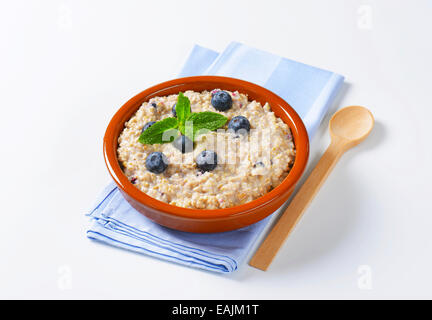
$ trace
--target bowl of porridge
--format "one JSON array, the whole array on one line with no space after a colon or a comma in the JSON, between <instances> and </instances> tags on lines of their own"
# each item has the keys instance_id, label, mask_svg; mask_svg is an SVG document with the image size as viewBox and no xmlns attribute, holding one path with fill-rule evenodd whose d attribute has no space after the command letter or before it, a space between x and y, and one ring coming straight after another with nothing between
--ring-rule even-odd
<instances>
[{"instance_id":1,"label":"bowl of porridge","mask_svg":"<svg viewBox=\"0 0 432 320\"><path fill-rule=\"evenodd\" d=\"M279 96L260 86L238 79L215 76L195 76L168 81L149 88L127 101L112 118L107 128L103 143L105 161L109 172L123 195L132 207L158 224L177 230L202 233L227 231L241 228L260 221L275 211L288 199L306 166L309 153L309 140L304 124L293 108Z\"/></svg>"}]
</instances>

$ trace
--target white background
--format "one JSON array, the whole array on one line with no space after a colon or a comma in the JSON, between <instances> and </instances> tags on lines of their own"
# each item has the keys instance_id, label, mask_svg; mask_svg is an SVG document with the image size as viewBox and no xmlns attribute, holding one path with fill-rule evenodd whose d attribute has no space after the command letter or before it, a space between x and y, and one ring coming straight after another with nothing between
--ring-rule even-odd
<instances>
[{"instance_id":1,"label":"white background","mask_svg":"<svg viewBox=\"0 0 432 320\"><path fill-rule=\"evenodd\" d=\"M52 298L231 299L350 298L432 298L432 273L431 146L432 0L402 1L387 0L275 1L53 1L36 1L2 1L0 5L0 78L1 120L0 197L0 298ZM128 99L149 86L175 77L194 43L220 51L233 40L345 75L346 84L332 111L346 105L363 105L373 111L377 126L365 142L344 155L268 271L263 272L245 265L233 274L221 275L196 270L91 242L85 235L87 219L83 216L109 178L102 158L102 137L110 117ZM327 124L323 123L321 130L312 142L312 166L328 145Z\"/></svg>"}]
</instances>

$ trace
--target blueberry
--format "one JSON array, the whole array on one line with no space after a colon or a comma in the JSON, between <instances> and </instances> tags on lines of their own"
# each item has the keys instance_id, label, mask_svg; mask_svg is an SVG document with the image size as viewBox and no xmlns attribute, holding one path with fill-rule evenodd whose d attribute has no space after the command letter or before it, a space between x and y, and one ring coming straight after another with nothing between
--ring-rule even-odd
<instances>
[{"instance_id":1,"label":"blueberry","mask_svg":"<svg viewBox=\"0 0 432 320\"><path fill-rule=\"evenodd\" d=\"M159 152L153 152L147 157L145 162L147 170L148 170L153 173L159 174L165 171L168 165L168 161L166 157L163 153Z\"/></svg>"},{"instance_id":2,"label":"blueberry","mask_svg":"<svg viewBox=\"0 0 432 320\"><path fill-rule=\"evenodd\" d=\"M173 117L177 117L176 110L176 103L175 103L172 108L172 114L175 116Z\"/></svg>"},{"instance_id":3,"label":"blueberry","mask_svg":"<svg viewBox=\"0 0 432 320\"><path fill-rule=\"evenodd\" d=\"M152 101L151 105L153 108L157 108L157 104L153 102Z\"/></svg>"},{"instance_id":4,"label":"blueberry","mask_svg":"<svg viewBox=\"0 0 432 320\"><path fill-rule=\"evenodd\" d=\"M221 91L214 92L211 99L211 103L216 110L221 111L225 111L231 108L232 106L232 99L229 93L221 90Z\"/></svg>"},{"instance_id":5,"label":"blueberry","mask_svg":"<svg viewBox=\"0 0 432 320\"><path fill-rule=\"evenodd\" d=\"M197 156L196 161L197 167L203 171L211 171L215 169L217 165L217 155L214 151L204 150Z\"/></svg>"},{"instance_id":6,"label":"blueberry","mask_svg":"<svg viewBox=\"0 0 432 320\"><path fill-rule=\"evenodd\" d=\"M233 117L228 124L228 129L233 131L237 133L237 132L242 133L246 133L250 131L250 123L246 117L242 116L235 116L237 117Z\"/></svg>"},{"instance_id":7,"label":"blueberry","mask_svg":"<svg viewBox=\"0 0 432 320\"><path fill-rule=\"evenodd\" d=\"M183 135L181 135L173 141L173 146L183 153L191 152L193 149L193 142L187 137Z\"/></svg>"},{"instance_id":8,"label":"blueberry","mask_svg":"<svg viewBox=\"0 0 432 320\"><path fill-rule=\"evenodd\" d=\"M253 168L256 168L257 166L264 167L265 166L263 162L261 161L256 162L253 166Z\"/></svg>"},{"instance_id":9,"label":"blueberry","mask_svg":"<svg viewBox=\"0 0 432 320\"><path fill-rule=\"evenodd\" d=\"M143 132L157 122L153 121L151 121L147 123L143 126L141 133L143 133Z\"/></svg>"}]
</instances>

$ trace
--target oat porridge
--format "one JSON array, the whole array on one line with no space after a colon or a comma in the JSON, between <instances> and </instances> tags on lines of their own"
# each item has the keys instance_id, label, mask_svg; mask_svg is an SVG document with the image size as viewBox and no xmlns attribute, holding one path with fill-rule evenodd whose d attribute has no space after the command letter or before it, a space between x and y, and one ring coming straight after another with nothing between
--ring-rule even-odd
<instances>
[{"instance_id":1,"label":"oat porridge","mask_svg":"<svg viewBox=\"0 0 432 320\"><path fill-rule=\"evenodd\" d=\"M161 97L155 97L144 103L126 124L118 140L118 160L126 176L136 187L151 197L175 206L202 209L211 209L226 208L246 203L263 196L281 183L289 173L295 158L295 147L289 127L271 111L270 105L248 100L245 94L216 89L211 91L196 92L192 91Z\"/></svg>"}]
</instances>

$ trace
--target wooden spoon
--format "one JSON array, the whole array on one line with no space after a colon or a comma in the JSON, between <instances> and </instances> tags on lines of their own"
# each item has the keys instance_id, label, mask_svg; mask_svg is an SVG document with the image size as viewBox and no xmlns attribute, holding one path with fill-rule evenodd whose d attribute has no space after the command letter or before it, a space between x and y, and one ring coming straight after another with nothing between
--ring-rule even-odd
<instances>
[{"instance_id":1,"label":"wooden spoon","mask_svg":"<svg viewBox=\"0 0 432 320\"><path fill-rule=\"evenodd\" d=\"M363 141L370 133L374 124L374 120L373 116L369 110L360 106L352 106L341 109L332 116L329 125L329 129L332 142L309 176L297 193L287 208L266 238L260 246L248 264L254 267L266 271L280 248L301 217L303 213L308 206L343 153L349 149Z\"/></svg>"}]
</instances>

